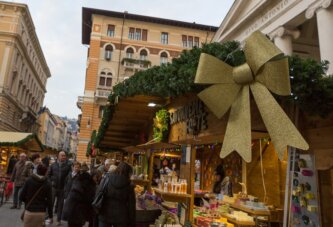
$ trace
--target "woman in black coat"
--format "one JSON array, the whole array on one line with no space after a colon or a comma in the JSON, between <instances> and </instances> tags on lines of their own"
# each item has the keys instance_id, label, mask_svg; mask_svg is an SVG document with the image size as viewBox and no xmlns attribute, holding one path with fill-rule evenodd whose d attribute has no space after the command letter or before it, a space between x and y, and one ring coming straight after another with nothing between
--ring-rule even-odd
<instances>
[{"instance_id":1,"label":"woman in black coat","mask_svg":"<svg viewBox=\"0 0 333 227\"><path fill-rule=\"evenodd\" d=\"M71 188L69 192L68 196L65 201L63 213L63 220L68 220L68 227L81 227L88 221L92 220L93 210L91 204L93 200L95 193L95 183L89 173L81 170L77 177L74 178Z\"/></svg>"},{"instance_id":2,"label":"woman in black coat","mask_svg":"<svg viewBox=\"0 0 333 227\"><path fill-rule=\"evenodd\" d=\"M26 209L24 217L24 227L42 227L43 225L46 213L46 210L48 210L48 217L52 220L53 215L52 210L52 193L51 186L46 177L47 169L44 165L37 165L37 173L33 173L24 185L22 191L20 195L20 199L25 203L25 209Z\"/></svg>"},{"instance_id":3,"label":"woman in black coat","mask_svg":"<svg viewBox=\"0 0 333 227\"><path fill-rule=\"evenodd\" d=\"M134 185L131 184L130 177L132 174L132 167L128 164L122 161L118 166L116 170L108 176L107 175L109 181L100 212L99 217L99 227L135 227L135 216L136 202L134 189ZM100 184L103 185L103 180Z\"/></svg>"}]
</instances>

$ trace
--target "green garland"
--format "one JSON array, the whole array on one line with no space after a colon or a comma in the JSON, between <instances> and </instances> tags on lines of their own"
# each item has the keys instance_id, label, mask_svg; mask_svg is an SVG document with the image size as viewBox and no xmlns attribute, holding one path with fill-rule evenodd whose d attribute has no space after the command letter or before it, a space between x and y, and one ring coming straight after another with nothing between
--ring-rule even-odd
<instances>
[{"instance_id":1,"label":"green garland","mask_svg":"<svg viewBox=\"0 0 333 227\"><path fill-rule=\"evenodd\" d=\"M4 146L4 147L6 146L11 147L9 146L14 147L18 147L26 143L32 139L36 139L37 142L41 148L42 151L44 151L44 147L43 145L36 134L32 133L34 134L29 135L25 138L19 141L15 142L0 142L0 147Z\"/></svg>"},{"instance_id":2,"label":"green garland","mask_svg":"<svg viewBox=\"0 0 333 227\"><path fill-rule=\"evenodd\" d=\"M179 58L174 58L171 63L153 67L144 71L140 71L125 81L114 86L113 92L109 97L110 106L106 109L94 143L97 148L102 139L114 112L114 101L116 97L128 97L138 95L143 95L163 97L177 97L187 93L197 93L204 89L206 86L194 84L194 79L199 61L200 53L206 53L212 55L227 63L232 66L237 66L243 64L245 60L244 52L241 50L239 42L232 41L221 44L217 43L204 44L201 48L195 48L183 51ZM305 59L295 56L290 56L289 61L292 91L292 95L286 99L295 103L304 112L315 115L326 116L333 111L333 76L324 76L329 64L325 61L320 63L309 59Z\"/></svg>"},{"instance_id":3,"label":"green garland","mask_svg":"<svg viewBox=\"0 0 333 227\"><path fill-rule=\"evenodd\" d=\"M156 142L159 142L167 139L168 138L169 120L169 113L166 109L162 109L157 112L156 113L154 120L153 131L153 137Z\"/></svg>"},{"instance_id":4,"label":"green garland","mask_svg":"<svg viewBox=\"0 0 333 227\"><path fill-rule=\"evenodd\" d=\"M86 156L88 157L92 155L92 143L95 141L96 137L96 130L93 130L90 141L89 142L87 147Z\"/></svg>"}]
</instances>

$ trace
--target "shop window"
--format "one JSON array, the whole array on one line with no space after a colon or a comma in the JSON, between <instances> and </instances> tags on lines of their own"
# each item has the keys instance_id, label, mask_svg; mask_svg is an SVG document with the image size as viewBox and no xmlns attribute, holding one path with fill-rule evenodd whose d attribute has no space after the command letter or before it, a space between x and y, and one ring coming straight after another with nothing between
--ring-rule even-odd
<instances>
[{"instance_id":1,"label":"shop window","mask_svg":"<svg viewBox=\"0 0 333 227\"><path fill-rule=\"evenodd\" d=\"M107 45L105 49L105 59L109 61L113 58L112 57L113 47L111 45Z\"/></svg>"},{"instance_id":2,"label":"shop window","mask_svg":"<svg viewBox=\"0 0 333 227\"><path fill-rule=\"evenodd\" d=\"M112 37L114 37L115 33L115 25L108 25L107 34L107 36Z\"/></svg>"},{"instance_id":3,"label":"shop window","mask_svg":"<svg viewBox=\"0 0 333 227\"><path fill-rule=\"evenodd\" d=\"M130 39L134 39L135 28L131 28L133 27L129 28L129 32L128 37Z\"/></svg>"},{"instance_id":4,"label":"shop window","mask_svg":"<svg viewBox=\"0 0 333 227\"><path fill-rule=\"evenodd\" d=\"M140 60L147 60L147 56L148 54L146 50L144 49L140 51Z\"/></svg>"},{"instance_id":5,"label":"shop window","mask_svg":"<svg viewBox=\"0 0 333 227\"><path fill-rule=\"evenodd\" d=\"M166 52L162 52L160 56L160 63L161 65L164 64L168 63L168 56Z\"/></svg>"},{"instance_id":6,"label":"shop window","mask_svg":"<svg viewBox=\"0 0 333 227\"><path fill-rule=\"evenodd\" d=\"M168 44L168 33L164 32L162 32L161 35L161 43L164 44Z\"/></svg>"},{"instance_id":7,"label":"shop window","mask_svg":"<svg viewBox=\"0 0 333 227\"><path fill-rule=\"evenodd\" d=\"M132 58L134 53L134 52L133 48L127 48L126 53L126 57L128 58Z\"/></svg>"}]
</instances>

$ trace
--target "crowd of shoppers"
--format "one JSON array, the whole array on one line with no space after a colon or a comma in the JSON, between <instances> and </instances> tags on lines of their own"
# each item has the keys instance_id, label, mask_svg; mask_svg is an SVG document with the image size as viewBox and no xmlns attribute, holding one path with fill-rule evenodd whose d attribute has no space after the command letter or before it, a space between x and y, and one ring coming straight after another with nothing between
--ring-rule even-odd
<instances>
[{"instance_id":1,"label":"crowd of shoppers","mask_svg":"<svg viewBox=\"0 0 333 227\"><path fill-rule=\"evenodd\" d=\"M29 159L26 154L22 153L19 155L19 159L12 168L12 175L11 180L14 184L14 188L13 205L10 209L20 209L22 201L25 206L23 224L26 227L39 227L44 226L53 222L53 216L56 216L56 226L62 226L62 221L67 221L69 227L81 227L88 223L90 227L130 227L135 226L135 198L134 187L131 183L130 178L133 171L131 166L125 162L117 162L112 159L107 159L101 167L89 169L87 163L71 162L67 160L66 152L59 152L57 160L53 164L45 163L48 159L43 159L37 154L33 154ZM92 204L96 195L103 193L101 204L101 208L98 213L93 208Z\"/></svg>"}]
</instances>

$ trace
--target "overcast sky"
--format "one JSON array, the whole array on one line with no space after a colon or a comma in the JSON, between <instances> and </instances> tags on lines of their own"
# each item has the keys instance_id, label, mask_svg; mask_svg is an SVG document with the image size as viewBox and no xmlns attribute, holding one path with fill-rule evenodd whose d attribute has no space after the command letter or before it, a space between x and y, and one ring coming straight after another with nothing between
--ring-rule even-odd
<instances>
[{"instance_id":1,"label":"overcast sky","mask_svg":"<svg viewBox=\"0 0 333 227\"><path fill-rule=\"evenodd\" d=\"M44 103L50 110L54 114L76 118L80 111L76 105L77 97L82 96L84 91L85 71L87 51L87 47L81 44L81 39L82 7L89 7L122 12L127 11L130 13L165 18L210 25L219 26L232 4L233 0L134 0L7 0L7 1L24 3L28 5L31 13L38 37L52 75L47 82L47 91Z\"/></svg>"}]
</instances>

